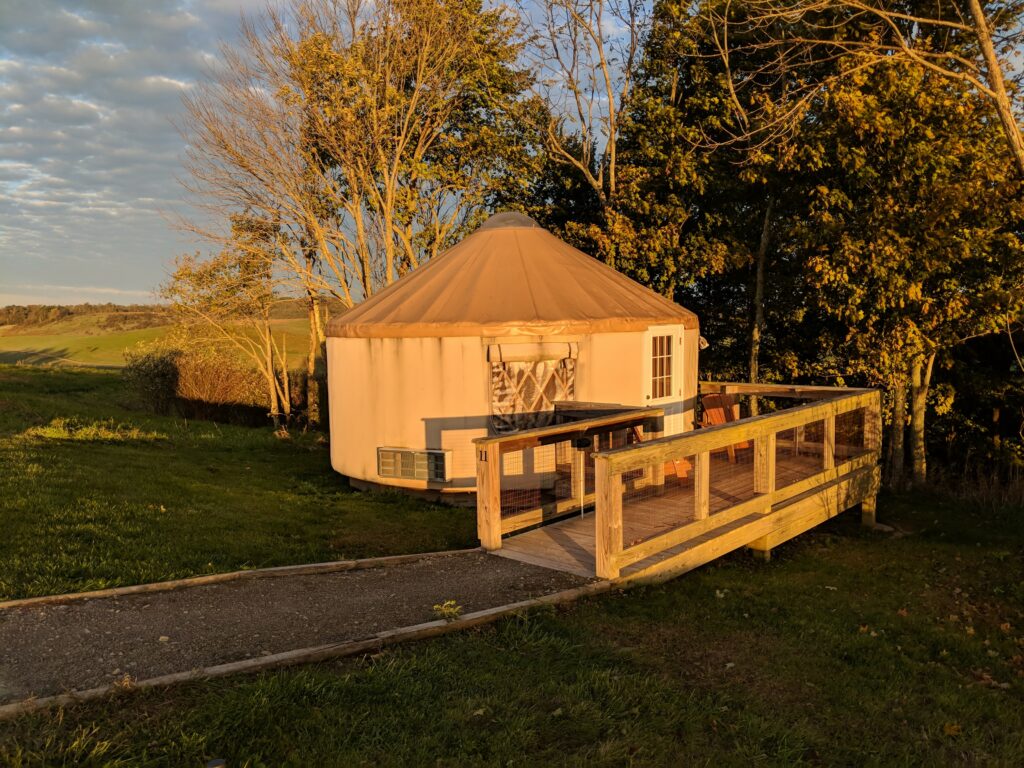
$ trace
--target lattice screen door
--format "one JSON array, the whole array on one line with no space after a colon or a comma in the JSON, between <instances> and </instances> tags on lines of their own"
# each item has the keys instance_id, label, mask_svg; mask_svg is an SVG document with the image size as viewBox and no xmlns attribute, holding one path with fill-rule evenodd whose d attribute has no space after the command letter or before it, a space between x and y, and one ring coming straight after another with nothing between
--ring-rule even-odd
<instances>
[{"instance_id":1,"label":"lattice screen door","mask_svg":"<svg viewBox=\"0 0 1024 768\"><path fill-rule=\"evenodd\" d=\"M491 362L491 420L494 431L500 433L545 426L554 422L554 401L575 399L575 359L567 359L526 362Z\"/></svg>"}]
</instances>

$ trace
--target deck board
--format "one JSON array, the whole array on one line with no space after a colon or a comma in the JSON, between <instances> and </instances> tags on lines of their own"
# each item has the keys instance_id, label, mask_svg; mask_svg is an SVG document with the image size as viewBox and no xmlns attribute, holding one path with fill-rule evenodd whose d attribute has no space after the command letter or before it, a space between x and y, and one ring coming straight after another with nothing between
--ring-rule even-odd
<instances>
[{"instance_id":1,"label":"deck board","mask_svg":"<svg viewBox=\"0 0 1024 768\"><path fill-rule=\"evenodd\" d=\"M591 511L506 537L493 554L553 569L586 576L595 574L595 513ZM655 496L651 488L625 492L623 504L623 541L628 546L669 531L694 520L693 487L690 478L667 477L664 492ZM740 452L733 464L724 454L712 456L710 503L711 515L753 497L753 470L750 456ZM809 476L821 470L821 456L798 456L783 454L776 459L776 485L780 488ZM717 529L666 552L662 552L624 569L624 573L636 573L663 559L749 522L745 517L727 526Z\"/></svg>"}]
</instances>

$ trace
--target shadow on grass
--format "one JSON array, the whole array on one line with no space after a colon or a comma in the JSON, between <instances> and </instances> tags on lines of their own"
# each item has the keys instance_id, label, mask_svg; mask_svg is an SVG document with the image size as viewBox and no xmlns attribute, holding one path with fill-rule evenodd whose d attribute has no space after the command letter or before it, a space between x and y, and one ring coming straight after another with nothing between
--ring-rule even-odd
<instances>
[{"instance_id":1,"label":"shadow on grass","mask_svg":"<svg viewBox=\"0 0 1024 768\"><path fill-rule=\"evenodd\" d=\"M51 348L9 350L0 351L0 364L45 366L54 365L62 365L112 370L122 368L118 365L81 362L73 359L71 349L51 347Z\"/></svg>"}]
</instances>

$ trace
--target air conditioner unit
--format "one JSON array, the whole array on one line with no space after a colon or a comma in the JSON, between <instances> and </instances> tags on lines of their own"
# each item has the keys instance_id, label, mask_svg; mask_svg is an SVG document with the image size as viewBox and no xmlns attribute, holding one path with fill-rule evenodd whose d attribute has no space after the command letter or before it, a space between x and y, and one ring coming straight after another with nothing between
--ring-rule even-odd
<instances>
[{"instance_id":1,"label":"air conditioner unit","mask_svg":"<svg viewBox=\"0 0 1024 768\"><path fill-rule=\"evenodd\" d=\"M451 450L419 450L389 447L377 447L377 465L378 475L383 478L395 478L442 483L450 482Z\"/></svg>"}]
</instances>

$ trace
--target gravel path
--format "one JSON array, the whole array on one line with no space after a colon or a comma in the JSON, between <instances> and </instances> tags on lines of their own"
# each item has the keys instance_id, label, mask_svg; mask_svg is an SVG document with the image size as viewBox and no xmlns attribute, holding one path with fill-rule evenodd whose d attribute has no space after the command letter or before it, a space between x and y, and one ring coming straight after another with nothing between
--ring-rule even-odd
<instances>
[{"instance_id":1,"label":"gravel path","mask_svg":"<svg viewBox=\"0 0 1024 768\"><path fill-rule=\"evenodd\" d=\"M431 606L453 598L467 613L555 592L585 583L587 579L473 551L379 568L310 575L257 578L155 593L91 599L66 604L0 609L0 703L107 685L128 677L137 680L333 642L360 639L384 630L435 620Z\"/></svg>"}]
</instances>

